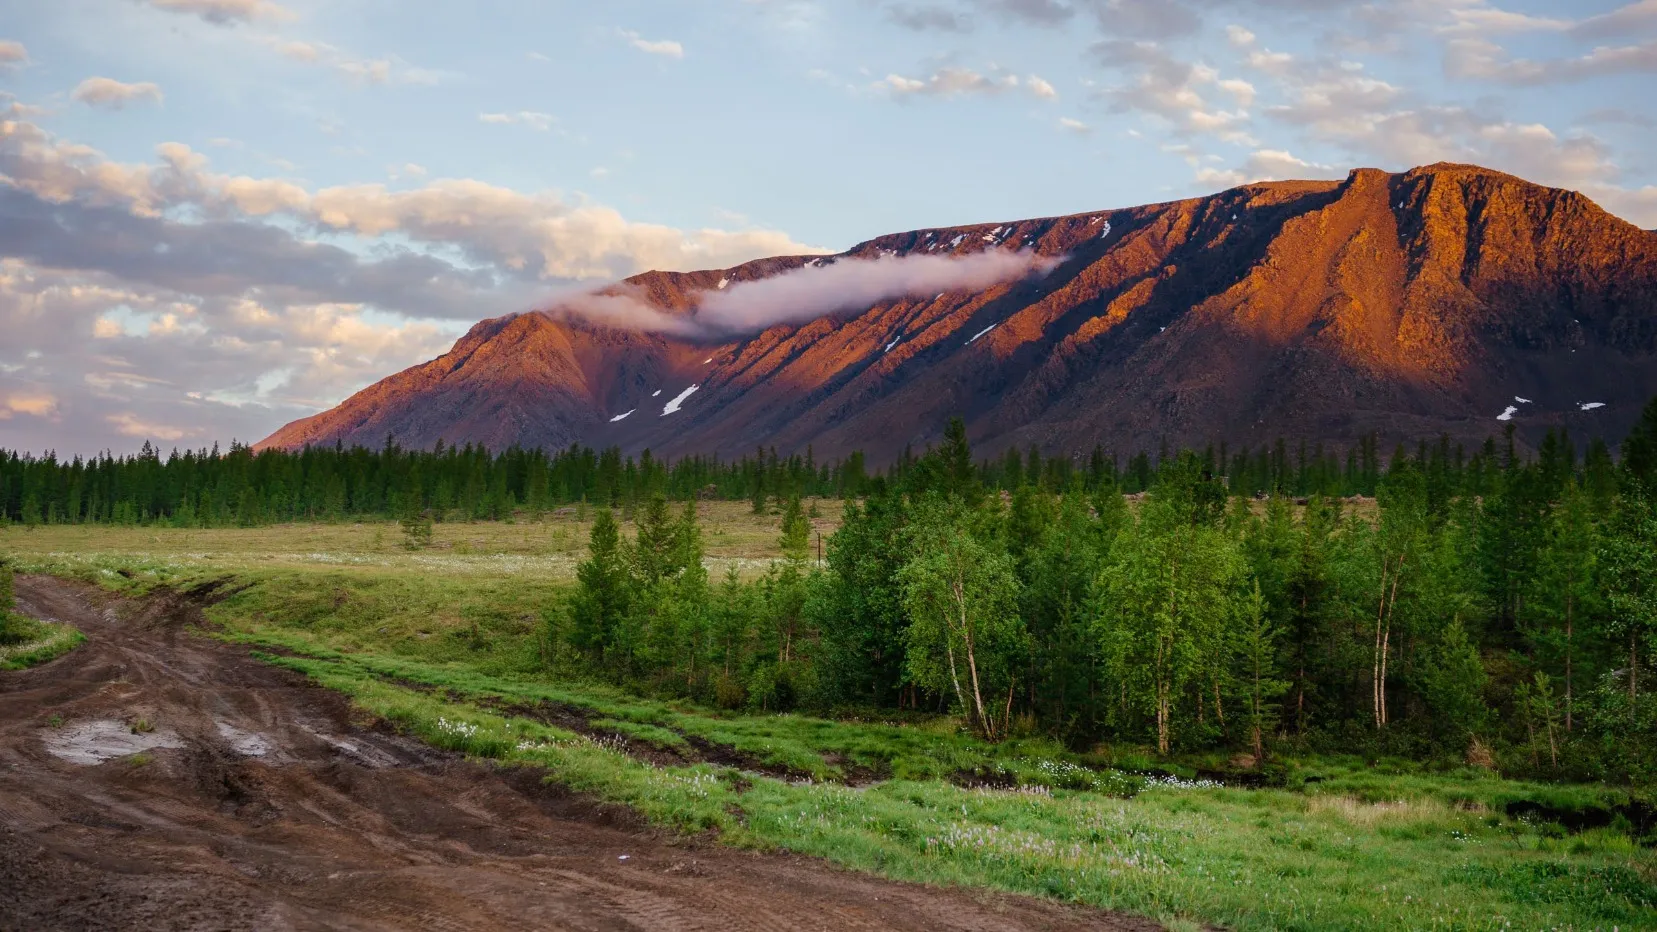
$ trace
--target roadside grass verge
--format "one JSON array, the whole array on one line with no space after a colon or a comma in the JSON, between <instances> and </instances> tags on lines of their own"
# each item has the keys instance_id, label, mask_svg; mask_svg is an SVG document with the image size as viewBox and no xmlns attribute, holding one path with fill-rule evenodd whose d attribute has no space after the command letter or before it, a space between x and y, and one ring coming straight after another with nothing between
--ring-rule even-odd
<instances>
[{"instance_id":1,"label":"roadside grass verge","mask_svg":"<svg viewBox=\"0 0 1657 932\"><path fill-rule=\"evenodd\" d=\"M1086 790L962 788L941 780L891 779L862 788L773 777L723 766L655 767L572 731L500 711L450 692L398 686L374 673L371 657L260 654L262 660L299 671L435 746L510 765L534 765L576 791L628 805L656 824L691 833L715 833L727 844L801 852L902 880L994 888L1125 910L1170 920L1218 922L1237 929L1459 929L1648 927L1657 896L1649 854L1610 832L1559 839L1429 797L1371 803L1345 794L1312 795L1285 790L1181 789L1152 784L1128 800Z\"/></svg>"},{"instance_id":2,"label":"roadside grass verge","mask_svg":"<svg viewBox=\"0 0 1657 932\"><path fill-rule=\"evenodd\" d=\"M20 670L46 663L70 651L85 640L81 632L66 624L49 623L14 615L7 624L17 642L9 644L0 644L0 670Z\"/></svg>"},{"instance_id":3,"label":"roadside grass verge","mask_svg":"<svg viewBox=\"0 0 1657 932\"><path fill-rule=\"evenodd\" d=\"M755 763L819 781L845 780L849 774L847 765L907 779L939 779L994 764L1010 747L995 748L958 732L954 720L939 720L934 727L845 723L802 715L721 713L682 702L638 698L611 686L488 675L456 663L434 664L394 656L334 651L299 633L267 630L225 635L229 639L326 660L382 681L412 683L439 690L456 699L510 710L529 718L540 705L581 710L593 727L619 732L661 746L680 748L693 738L751 759ZM1057 754L1056 745L1044 740L1022 744Z\"/></svg>"}]
</instances>

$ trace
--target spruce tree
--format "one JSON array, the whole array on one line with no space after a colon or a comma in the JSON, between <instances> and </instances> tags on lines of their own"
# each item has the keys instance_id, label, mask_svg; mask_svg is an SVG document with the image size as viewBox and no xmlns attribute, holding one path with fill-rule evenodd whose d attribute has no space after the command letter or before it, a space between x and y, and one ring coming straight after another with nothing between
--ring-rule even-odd
<instances>
[{"instance_id":1,"label":"spruce tree","mask_svg":"<svg viewBox=\"0 0 1657 932\"><path fill-rule=\"evenodd\" d=\"M751 486L752 514L761 515L766 512L767 502L764 462L762 458L756 465Z\"/></svg>"},{"instance_id":2,"label":"spruce tree","mask_svg":"<svg viewBox=\"0 0 1657 932\"><path fill-rule=\"evenodd\" d=\"M1279 677L1279 644L1283 631L1274 621L1257 582L1249 594L1238 603L1239 614L1235 640L1239 668L1237 678L1243 687L1251 750L1257 766L1265 761L1265 735L1274 729L1280 720L1280 698L1292 685Z\"/></svg>"},{"instance_id":3,"label":"spruce tree","mask_svg":"<svg viewBox=\"0 0 1657 932\"><path fill-rule=\"evenodd\" d=\"M1488 711L1483 694L1488 678L1478 651L1459 620L1452 620L1425 650L1420 677L1423 697L1432 714L1429 720L1440 735L1456 741L1458 751L1477 739L1487 720Z\"/></svg>"},{"instance_id":4,"label":"spruce tree","mask_svg":"<svg viewBox=\"0 0 1657 932\"><path fill-rule=\"evenodd\" d=\"M1527 631L1539 654L1538 660L1559 674L1563 693L1563 721L1566 732L1574 731L1576 673L1585 640L1593 645L1598 609L1597 553L1601 544L1599 529L1593 518L1590 496L1572 480L1565 485L1559 503L1548 517L1535 583L1531 586L1532 623Z\"/></svg>"},{"instance_id":5,"label":"spruce tree","mask_svg":"<svg viewBox=\"0 0 1657 932\"><path fill-rule=\"evenodd\" d=\"M946 427L943 444L938 454L943 467L943 478L946 494L953 495L969 505L975 505L982 497L982 490L967 438L964 420L959 416L951 418Z\"/></svg>"},{"instance_id":6,"label":"spruce tree","mask_svg":"<svg viewBox=\"0 0 1657 932\"><path fill-rule=\"evenodd\" d=\"M1640 417L1622 444L1622 464L1625 474L1640 485L1650 495L1657 495L1657 397L1654 397L1644 408Z\"/></svg>"},{"instance_id":7,"label":"spruce tree","mask_svg":"<svg viewBox=\"0 0 1657 932\"><path fill-rule=\"evenodd\" d=\"M803 563L809 555L810 537L811 526L802 508L800 497L796 495L790 497L786 504L781 524L780 548L787 559L797 563Z\"/></svg>"},{"instance_id":8,"label":"spruce tree","mask_svg":"<svg viewBox=\"0 0 1657 932\"><path fill-rule=\"evenodd\" d=\"M1630 717L1638 716L1640 707L1642 666L1649 664L1650 641L1657 632L1657 510L1638 482L1621 499L1605 538L1600 558L1611 621L1610 632L1616 638L1626 660L1623 675Z\"/></svg>"},{"instance_id":9,"label":"spruce tree","mask_svg":"<svg viewBox=\"0 0 1657 932\"><path fill-rule=\"evenodd\" d=\"M617 629L630 604L631 584L627 570L625 550L614 514L609 508L601 507L596 515L589 537L588 558L577 567L577 587L570 606L572 644L602 664L608 659L607 654L614 643Z\"/></svg>"},{"instance_id":10,"label":"spruce tree","mask_svg":"<svg viewBox=\"0 0 1657 932\"><path fill-rule=\"evenodd\" d=\"M642 585L649 587L677 574L682 567L681 530L671 518L666 500L660 495L653 497L637 517L637 532L631 554L634 573Z\"/></svg>"}]
</instances>

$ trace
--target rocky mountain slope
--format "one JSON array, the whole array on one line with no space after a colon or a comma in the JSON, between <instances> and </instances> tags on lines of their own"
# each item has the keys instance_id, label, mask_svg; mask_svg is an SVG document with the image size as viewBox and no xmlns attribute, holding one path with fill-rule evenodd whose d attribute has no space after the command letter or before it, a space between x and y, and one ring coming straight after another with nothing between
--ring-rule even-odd
<instances>
[{"instance_id":1,"label":"rocky mountain slope","mask_svg":"<svg viewBox=\"0 0 1657 932\"><path fill-rule=\"evenodd\" d=\"M631 331L557 313L531 313L481 322L441 358L390 377L327 412L289 424L259 445L381 444L388 434L411 448L446 443L621 446L630 451L739 454L760 445L832 455L863 448L876 462L937 439L948 416L962 413L981 453L1036 443L1051 453L1105 447L1120 453L1225 440L1234 446L1300 438L1339 445L1375 430L1387 444L1440 435L1476 444L1511 420L1533 441L1549 425L1616 441L1657 387L1657 235L1612 217L1583 196L1472 166L1439 164L1399 174L1360 168L1343 181L1259 183L1205 197L1115 211L886 235L834 257L781 257L722 270L643 274L624 284L668 314L691 320L708 294L815 264L888 256L951 255L1026 248L1060 262L1050 273L984 289L892 300L743 337L707 340Z\"/></svg>"}]
</instances>

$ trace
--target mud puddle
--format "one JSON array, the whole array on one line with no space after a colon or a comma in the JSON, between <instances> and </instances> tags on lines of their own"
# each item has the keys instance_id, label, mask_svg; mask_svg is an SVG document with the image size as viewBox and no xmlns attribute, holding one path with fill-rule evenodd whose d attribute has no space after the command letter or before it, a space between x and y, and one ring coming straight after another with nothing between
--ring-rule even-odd
<instances>
[{"instance_id":1,"label":"mud puddle","mask_svg":"<svg viewBox=\"0 0 1657 932\"><path fill-rule=\"evenodd\" d=\"M136 731L131 725L118 721L106 719L67 725L49 730L41 739L48 753L71 763L91 766L161 748L183 748L184 742L177 734L166 730Z\"/></svg>"}]
</instances>

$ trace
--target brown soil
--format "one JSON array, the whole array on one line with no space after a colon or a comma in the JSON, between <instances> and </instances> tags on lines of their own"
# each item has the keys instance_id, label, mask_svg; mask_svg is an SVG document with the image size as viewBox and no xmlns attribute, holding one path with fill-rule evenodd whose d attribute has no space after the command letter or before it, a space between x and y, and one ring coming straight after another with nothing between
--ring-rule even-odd
<instances>
[{"instance_id":1,"label":"brown soil","mask_svg":"<svg viewBox=\"0 0 1657 932\"><path fill-rule=\"evenodd\" d=\"M342 697L249 658L246 650L193 635L183 629L200 615L183 594L130 604L72 583L32 576L19 580L20 606L31 615L75 623L90 640L64 658L26 672L0 674L0 929L1008 929L1156 929L1145 920L1011 896L895 883L843 871L813 858L739 851L651 831L626 809L600 804L545 785L539 772L493 769L444 754L360 718Z\"/></svg>"}]
</instances>

